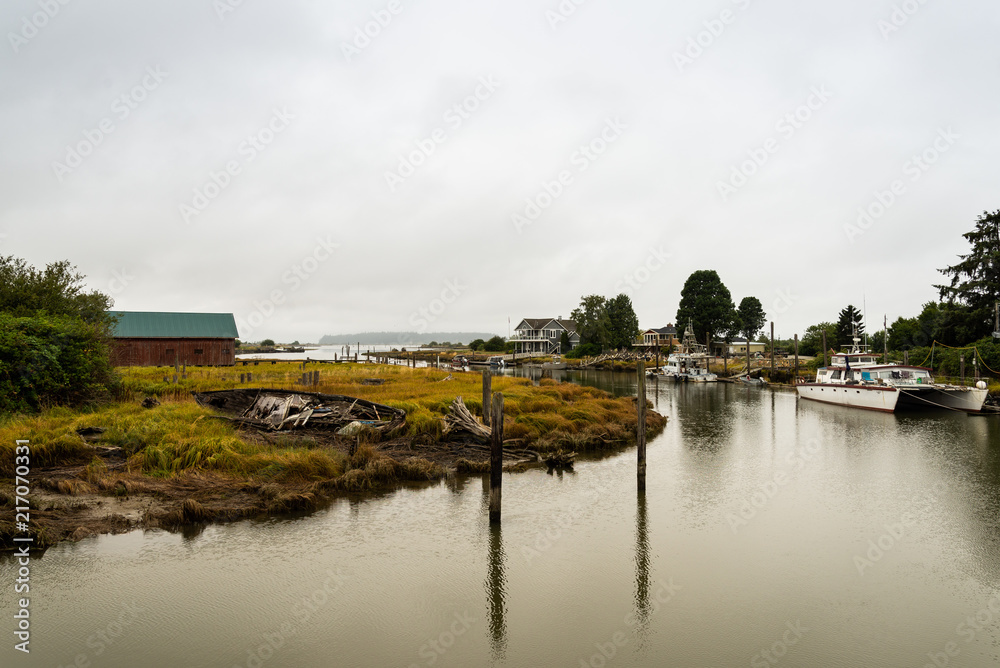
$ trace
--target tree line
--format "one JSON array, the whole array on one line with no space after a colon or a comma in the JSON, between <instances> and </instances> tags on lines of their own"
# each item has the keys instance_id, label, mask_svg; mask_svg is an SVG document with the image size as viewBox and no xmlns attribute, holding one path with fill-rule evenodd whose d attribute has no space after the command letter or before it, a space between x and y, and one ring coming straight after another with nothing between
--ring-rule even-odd
<instances>
[{"instance_id":1,"label":"tree line","mask_svg":"<svg viewBox=\"0 0 1000 668\"><path fill-rule=\"evenodd\" d=\"M40 271L13 256L0 257L0 413L37 411L44 406L59 403L75 403L106 394L116 379L110 360L113 320L108 311L114 303L111 297L97 291L85 291L82 276L68 261L53 262Z\"/></svg>"},{"instance_id":2,"label":"tree line","mask_svg":"<svg viewBox=\"0 0 1000 668\"><path fill-rule=\"evenodd\" d=\"M917 316L899 317L887 327L874 332L866 340L875 352L886 350L898 357L901 352L912 351L911 360L927 352L934 342L953 347L974 345L991 355L995 342L992 335L995 330L995 309L1000 297L1000 210L991 213L985 212L977 217L973 229L962 235L969 243L970 247L967 253L959 255L959 261L953 265L937 270L949 280L934 286L938 299L926 302ZM800 352L805 355L822 355L822 334L826 333L828 349L835 351L852 344L852 331L855 326L862 339L865 331L862 315L852 304L841 310L837 322L827 321L808 327L801 339Z\"/></svg>"}]
</instances>

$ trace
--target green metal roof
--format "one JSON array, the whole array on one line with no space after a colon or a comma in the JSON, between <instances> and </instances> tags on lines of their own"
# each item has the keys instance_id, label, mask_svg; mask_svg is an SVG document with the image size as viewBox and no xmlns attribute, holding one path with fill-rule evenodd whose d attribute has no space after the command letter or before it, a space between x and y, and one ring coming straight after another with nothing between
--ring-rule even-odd
<instances>
[{"instance_id":1,"label":"green metal roof","mask_svg":"<svg viewBox=\"0 0 1000 668\"><path fill-rule=\"evenodd\" d=\"M238 333L233 313L191 313L111 311L110 314L118 319L113 336L117 338L238 338Z\"/></svg>"}]
</instances>

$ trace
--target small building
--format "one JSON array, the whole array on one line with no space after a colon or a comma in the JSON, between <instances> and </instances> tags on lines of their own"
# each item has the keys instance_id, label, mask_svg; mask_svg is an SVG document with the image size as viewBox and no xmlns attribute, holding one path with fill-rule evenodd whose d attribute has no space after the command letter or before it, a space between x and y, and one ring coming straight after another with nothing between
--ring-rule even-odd
<instances>
[{"instance_id":1,"label":"small building","mask_svg":"<svg viewBox=\"0 0 1000 668\"><path fill-rule=\"evenodd\" d=\"M235 343L238 333L234 317L232 313L196 313L112 311L111 315L116 318L113 336L112 363L117 366L172 366L176 363L192 365L217 366L231 366L235 364Z\"/></svg>"},{"instance_id":2,"label":"small building","mask_svg":"<svg viewBox=\"0 0 1000 668\"><path fill-rule=\"evenodd\" d=\"M515 327L515 335L509 340L515 342L515 350L517 354L555 354L569 351L560 349L560 344L563 333L567 334L571 348L579 344L580 338L576 330L576 323L572 320L565 320L560 318L524 319Z\"/></svg>"},{"instance_id":3,"label":"small building","mask_svg":"<svg viewBox=\"0 0 1000 668\"><path fill-rule=\"evenodd\" d=\"M673 346L678 346L680 343L676 336L677 332L674 324L669 324L664 327L645 330L641 336L641 341L636 345L651 349L662 348Z\"/></svg>"},{"instance_id":4,"label":"small building","mask_svg":"<svg viewBox=\"0 0 1000 668\"><path fill-rule=\"evenodd\" d=\"M735 357L747 355L747 343L745 338L736 338L730 342L714 341L712 345L713 354L717 356L724 356ZM755 354L759 353L763 355L766 352L767 344L763 342L756 342L750 341L750 353Z\"/></svg>"}]
</instances>

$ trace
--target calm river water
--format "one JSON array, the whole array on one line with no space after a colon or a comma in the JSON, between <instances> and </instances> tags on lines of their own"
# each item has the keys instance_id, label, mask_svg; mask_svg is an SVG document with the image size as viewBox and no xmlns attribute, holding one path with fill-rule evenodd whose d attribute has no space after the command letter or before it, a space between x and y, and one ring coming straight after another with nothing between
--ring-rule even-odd
<instances>
[{"instance_id":1,"label":"calm river water","mask_svg":"<svg viewBox=\"0 0 1000 668\"><path fill-rule=\"evenodd\" d=\"M189 667L474 666L997 666L1000 654L1000 420L945 412L922 416L886 415L798 401L793 393L727 385L677 385L649 382L649 397L669 420L665 432L649 444L648 489L644 498L635 492L635 450L577 464L575 472L551 476L540 470L504 477L502 529L489 529L483 480L474 476L364 500L342 500L309 516L215 526L187 536L153 530L62 545L31 562L31 655L13 651L14 562L0 558L0 617L5 618L1 666ZM626 394L634 392L634 378L628 374L591 373L581 379Z\"/></svg>"}]
</instances>

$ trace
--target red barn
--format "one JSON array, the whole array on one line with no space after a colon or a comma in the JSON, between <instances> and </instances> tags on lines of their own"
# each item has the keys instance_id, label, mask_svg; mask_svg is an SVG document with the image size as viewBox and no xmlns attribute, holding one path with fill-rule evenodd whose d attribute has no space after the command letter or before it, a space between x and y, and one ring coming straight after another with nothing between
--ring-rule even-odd
<instances>
[{"instance_id":1,"label":"red barn","mask_svg":"<svg viewBox=\"0 0 1000 668\"><path fill-rule=\"evenodd\" d=\"M110 314L116 318L112 356L112 363L117 366L172 366L176 363L192 365L219 366L230 366L235 364L235 341L238 335L234 317L232 313L192 313L115 311Z\"/></svg>"}]
</instances>

